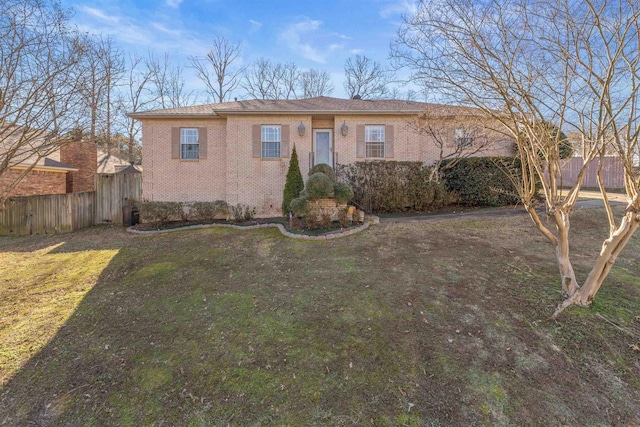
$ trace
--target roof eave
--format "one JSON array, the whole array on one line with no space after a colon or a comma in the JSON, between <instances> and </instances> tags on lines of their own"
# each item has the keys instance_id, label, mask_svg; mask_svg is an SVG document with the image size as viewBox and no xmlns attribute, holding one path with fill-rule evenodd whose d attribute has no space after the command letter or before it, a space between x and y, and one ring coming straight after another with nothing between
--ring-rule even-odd
<instances>
[{"instance_id":1,"label":"roof eave","mask_svg":"<svg viewBox=\"0 0 640 427\"><path fill-rule=\"evenodd\" d=\"M76 172L80 170L77 168L66 168L53 166L37 165L31 169L35 171L41 170L39 171L44 171L61 172L65 173L72 172ZM9 167L15 169L27 169L31 167L31 165L18 164Z\"/></svg>"},{"instance_id":2,"label":"roof eave","mask_svg":"<svg viewBox=\"0 0 640 427\"><path fill-rule=\"evenodd\" d=\"M133 119L139 120L150 119L200 119L221 118L218 114L161 114L137 113L127 113L127 116Z\"/></svg>"}]
</instances>

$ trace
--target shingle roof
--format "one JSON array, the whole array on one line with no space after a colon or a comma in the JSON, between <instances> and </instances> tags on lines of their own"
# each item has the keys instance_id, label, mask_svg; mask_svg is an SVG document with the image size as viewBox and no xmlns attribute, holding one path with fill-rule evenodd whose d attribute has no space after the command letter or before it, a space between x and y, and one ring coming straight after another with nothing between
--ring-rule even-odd
<instances>
[{"instance_id":1,"label":"shingle roof","mask_svg":"<svg viewBox=\"0 0 640 427\"><path fill-rule=\"evenodd\" d=\"M130 117L138 119L153 118L209 117L222 117L235 114L314 114L347 113L370 114L400 114L419 113L430 110L436 114L446 116L472 112L472 108L412 101L396 100L379 100L345 99L321 96L313 98L290 100L253 100L237 101L188 107L154 110L145 112L129 113Z\"/></svg>"},{"instance_id":2,"label":"shingle roof","mask_svg":"<svg viewBox=\"0 0 640 427\"><path fill-rule=\"evenodd\" d=\"M60 168L61 169L76 170L78 169L74 167L64 163L46 157L46 158L43 159L42 165L48 167Z\"/></svg>"}]
</instances>

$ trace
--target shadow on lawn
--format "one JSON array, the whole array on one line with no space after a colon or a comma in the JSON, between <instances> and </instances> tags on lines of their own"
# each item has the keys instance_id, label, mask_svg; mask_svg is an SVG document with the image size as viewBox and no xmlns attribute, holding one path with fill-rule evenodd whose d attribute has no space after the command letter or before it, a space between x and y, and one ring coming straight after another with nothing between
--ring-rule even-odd
<instances>
[{"instance_id":1,"label":"shadow on lawn","mask_svg":"<svg viewBox=\"0 0 640 427\"><path fill-rule=\"evenodd\" d=\"M545 281L556 276L553 264L539 263L522 251L522 236L514 237L509 227L519 226L516 218L510 223L384 225L371 232L336 241L304 242L284 238L275 230L242 231L210 229L153 236L137 236L100 230L22 241L17 250L26 252L56 246L48 254L80 254L86 251L117 250L65 324L0 390L0 425L364 425L419 425L574 424L634 424L637 420L639 383L628 383L640 369L625 350L620 331L577 314L555 325L535 302L551 305L556 296ZM531 263L533 273L508 266L517 258ZM540 295L531 295L533 286L546 287ZM531 241L537 251L547 247ZM500 245L485 240L494 235Z\"/></svg>"}]
</instances>

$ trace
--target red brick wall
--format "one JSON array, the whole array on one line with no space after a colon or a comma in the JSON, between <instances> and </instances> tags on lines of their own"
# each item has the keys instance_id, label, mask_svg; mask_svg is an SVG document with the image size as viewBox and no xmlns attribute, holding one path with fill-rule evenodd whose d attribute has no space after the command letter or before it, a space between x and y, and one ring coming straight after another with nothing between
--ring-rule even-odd
<instances>
[{"instance_id":1,"label":"red brick wall","mask_svg":"<svg viewBox=\"0 0 640 427\"><path fill-rule=\"evenodd\" d=\"M29 174L22 179L18 185L14 188L10 194L12 196L48 195L49 194L66 194L66 174L62 172L56 172L32 170ZM13 183L23 170L19 170L10 169L0 176L0 188L6 187Z\"/></svg>"},{"instance_id":2,"label":"red brick wall","mask_svg":"<svg viewBox=\"0 0 640 427\"><path fill-rule=\"evenodd\" d=\"M95 191L94 176L97 170L97 145L91 142L77 141L73 141L62 146L60 150L60 161L68 165L80 169L76 172L68 172L66 180L66 193L79 192Z\"/></svg>"}]
</instances>

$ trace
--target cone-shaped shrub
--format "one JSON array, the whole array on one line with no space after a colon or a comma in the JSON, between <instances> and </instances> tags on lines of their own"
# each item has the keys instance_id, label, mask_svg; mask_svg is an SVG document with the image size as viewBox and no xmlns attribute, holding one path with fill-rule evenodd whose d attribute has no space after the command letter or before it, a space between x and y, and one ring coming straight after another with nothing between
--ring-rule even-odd
<instances>
[{"instance_id":1,"label":"cone-shaped shrub","mask_svg":"<svg viewBox=\"0 0 640 427\"><path fill-rule=\"evenodd\" d=\"M294 145L292 152L286 179L283 195L283 200L281 209L284 216L287 216L290 211L290 204L293 199L298 197L304 186L304 182L300 171L298 158L295 146Z\"/></svg>"}]
</instances>

